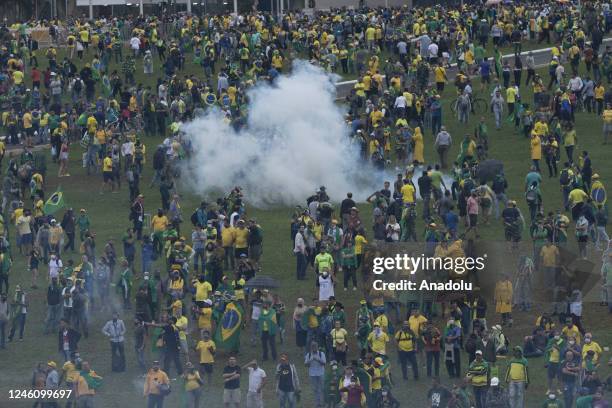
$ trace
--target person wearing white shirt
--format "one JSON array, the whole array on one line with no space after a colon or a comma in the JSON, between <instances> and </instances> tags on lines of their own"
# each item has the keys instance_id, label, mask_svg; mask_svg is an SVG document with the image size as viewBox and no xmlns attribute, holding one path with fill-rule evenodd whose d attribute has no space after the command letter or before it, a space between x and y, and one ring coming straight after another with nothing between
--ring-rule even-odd
<instances>
[{"instance_id":1,"label":"person wearing white shirt","mask_svg":"<svg viewBox=\"0 0 612 408\"><path fill-rule=\"evenodd\" d=\"M139 52L140 46L140 39L137 37L135 36L130 39L130 48L132 49L134 57L137 57Z\"/></svg>"},{"instance_id":2,"label":"person wearing white shirt","mask_svg":"<svg viewBox=\"0 0 612 408\"><path fill-rule=\"evenodd\" d=\"M437 62L439 46L434 42L433 41L428 47L428 56L430 64L438 63Z\"/></svg>"},{"instance_id":3,"label":"person wearing white shirt","mask_svg":"<svg viewBox=\"0 0 612 408\"><path fill-rule=\"evenodd\" d=\"M294 241L294 253L296 257L296 272L297 280L304 280L306 271L308 265L307 256L307 251L305 239L304 238L305 228L302 224L296 234Z\"/></svg>"},{"instance_id":4,"label":"person wearing white shirt","mask_svg":"<svg viewBox=\"0 0 612 408\"><path fill-rule=\"evenodd\" d=\"M58 278L61 271L63 267L63 264L61 260L54 254L50 256L49 265L48 264L49 270L49 280L53 279L54 278Z\"/></svg>"},{"instance_id":5,"label":"person wearing white shirt","mask_svg":"<svg viewBox=\"0 0 612 408\"><path fill-rule=\"evenodd\" d=\"M248 370L248 386L246 406L248 408L263 408L262 390L266 383L267 376L264 370L258 367L257 361L253 360L242 368Z\"/></svg>"},{"instance_id":6,"label":"person wearing white shirt","mask_svg":"<svg viewBox=\"0 0 612 408\"><path fill-rule=\"evenodd\" d=\"M386 226L386 233L387 241L392 242L397 242L399 241L400 231L400 225L396 220L395 216L391 215L388 222Z\"/></svg>"},{"instance_id":7,"label":"person wearing white shirt","mask_svg":"<svg viewBox=\"0 0 612 408\"><path fill-rule=\"evenodd\" d=\"M396 115L401 118L405 118L406 116L406 111L407 101L403 94L400 94L400 95L396 97L394 104L394 108L396 112Z\"/></svg>"},{"instance_id":8,"label":"person wearing white shirt","mask_svg":"<svg viewBox=\"0 0 612 408\"><path fill-rule=\"evenodd\" d=\"M112 371L117 372L125 371L124 337L126 330L124 322L118 318L118 313L114 312L111 320L107 321L102 330L103 334L108 337L111 343L111 353Z\"/></svg>"}]
</instances>

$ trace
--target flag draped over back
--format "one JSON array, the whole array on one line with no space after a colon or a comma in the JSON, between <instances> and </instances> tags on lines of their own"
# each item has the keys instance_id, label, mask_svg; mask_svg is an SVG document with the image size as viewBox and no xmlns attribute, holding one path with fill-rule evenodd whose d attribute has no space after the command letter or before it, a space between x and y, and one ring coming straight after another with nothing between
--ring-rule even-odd
<instances>
[{"instance_id":1,"label":"flag draped over back","mask_svg":"<svg viewBox=\"0 0 612 408\"><path fill-rule=\"evenodd\" d=\"M217 347L227 350L238 350L240 339L240 333L243 320L244 311L240 305L231 301L226 306L220 318L216 328L214 339Z\"/></svg>"},{"instance_id":2,"label":"flag draped over back","mask_svg":"<svg viewBox=\"0 0 612 408\"><path fill-rule=\"evenodd\" d=\"M48 199L44 204L43 211L45 215L51 215L53 214L65 206L64 198L63 193L59 187Z\"/></svg>"}]
</instances>

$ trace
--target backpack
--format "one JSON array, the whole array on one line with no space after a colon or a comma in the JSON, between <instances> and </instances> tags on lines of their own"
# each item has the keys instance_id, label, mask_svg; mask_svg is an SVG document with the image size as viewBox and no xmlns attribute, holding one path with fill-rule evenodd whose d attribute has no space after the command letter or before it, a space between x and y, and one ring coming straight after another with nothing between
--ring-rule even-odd
<instances>
[{"instance_id":1,"label":"backpack","mask_svg":"<svg viewBox=\"0 0 612 408\"><path fill-rule=\"evenodd\" d=\"M560 180L559 178L560 183L562 186L566 186L570 184L570 178L569 171L566 169L565 169L561 171L560 176Z\"/></svg>"},{"instance_id":2,"label":"backpack","mask_svg":"<svg viewBox=\"0 0 612 408\"><path fill-rule=\"evenodd\" d=\"M528 190L526 194L526 200L528 204L535 204L537 201L537 191L533 188L532 188Z\"/></svg>"}]
</instances>

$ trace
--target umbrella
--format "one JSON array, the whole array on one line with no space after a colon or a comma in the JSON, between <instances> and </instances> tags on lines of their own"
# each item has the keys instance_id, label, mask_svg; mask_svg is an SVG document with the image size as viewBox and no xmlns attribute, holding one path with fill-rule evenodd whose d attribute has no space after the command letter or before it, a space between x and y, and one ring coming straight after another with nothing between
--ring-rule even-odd
<instances>
[{"instance_id":1,"label":"umbrella","mask_svg":"<svg viewBox=\"0 0 612 408\"><path fill-rule=\"evenodd\" d=\"M479 164L476 174L478 179L482 182L493 181L496 175L503 172L503 163L498 160L485 160Z\"/></svg>"},{"instance_id":2,"label":"umbrella","mask_svg":"<svg viewBox=\"0 0 612 408\"><path fill-rule=\"evenodd\" d=\"M281 285L276 280L270 277L266 276L255 276L247 281L245 288L257 289L272 288L277 288Z\"/></svg>"}]
</instances>

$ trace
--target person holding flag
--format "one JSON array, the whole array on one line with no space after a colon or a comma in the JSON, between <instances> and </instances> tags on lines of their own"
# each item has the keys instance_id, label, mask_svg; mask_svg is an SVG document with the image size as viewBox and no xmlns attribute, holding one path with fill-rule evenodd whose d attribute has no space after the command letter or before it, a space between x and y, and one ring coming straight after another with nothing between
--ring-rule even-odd
<instances>
[{"instance_id":1,"label":"person holding flag","mask_svg":"<svg viewBox=\"0 0 612 408\"><path fill-rule=\"evenodd\" d=\"M214 341L218 349L219 348L231 352L237 353L240 348L240 337L242 325L244 317L244 311L241 306L236 300L235 296L231 296L229 302L225 305L224 309L219 318L214 336Z\"/></svg>"},{"instance_id":2,"label":"person holding flag","mask_svg":"<svg viewBox=\"0 0 612 408\"><path fill-rule=\"evenodd\" d=\"M61 209L65 207L65 203L63 193L59 186L58 189L48 198L43 207L43 211L45 215L51 215L55 213Z\"/></svg>"}]
</instances>

